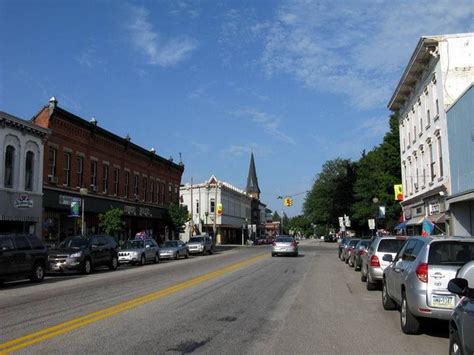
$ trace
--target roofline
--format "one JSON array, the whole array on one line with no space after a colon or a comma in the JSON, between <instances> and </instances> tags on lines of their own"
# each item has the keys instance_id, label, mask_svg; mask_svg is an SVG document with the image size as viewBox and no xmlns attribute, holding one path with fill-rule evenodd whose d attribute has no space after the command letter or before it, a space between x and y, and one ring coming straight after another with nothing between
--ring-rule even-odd
<instances>
[{"instance_id":1,"label":"roofline","mask_svg":"<svg viewBox=\"0 0 474 355\"><path fill-rule=\"evenodd\" d=\"M91 130L95 130L104 135L120 143L127 145L143 154L149 156L153 154L154 158L164 163L169 164L176 168L176 169L184 171L184 165L180 165L173 162L155 153L153 153L140 146L103 128L88 121L60 107L56 106L53 111L52 115L56 112L64 115ZM45 106L46 109L48 106Z\"/></svg>"},{"instance_id":2,"label":"roofline","mask_svg":"<svg viewBox=\"0 0 474 355\"><path fill-rule=\"evenodd\" d=\"M31 122L12 115L8 113L1 111L0 112L0 120L4 121L4 120L13 122L17 124L25 127L33 131L37 134L41 136L46 136L50 134L51 130L41 127Z\"/></svg>"},{"instance_id":3,"label":"roofline","mask_svg":"<svg viewBox=\"0 0 474 355\"><path fill-rule=\"evenodd\" d=\"M470 85L463 91L449 107L446 111L446 113L450 111L466 94L470 91L473 86L474 88L474 81L472 81Z\"/></svg>"}]
</instances>

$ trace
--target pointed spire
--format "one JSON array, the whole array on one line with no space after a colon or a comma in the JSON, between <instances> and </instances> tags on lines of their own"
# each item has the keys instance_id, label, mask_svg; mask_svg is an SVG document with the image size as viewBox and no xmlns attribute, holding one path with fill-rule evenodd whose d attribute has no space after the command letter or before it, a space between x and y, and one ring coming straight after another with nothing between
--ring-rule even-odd
<instances>
[{"instance_id":1,"label":"pointed spire","mask_svg":"<svg viewBox=\"0 0 474 355\"><path fill-rule=\"evenodd\" d=\"M249 170L247 181L247 183L246 192L253 197L259 199L260 193L260 189L258 185L258 179L257 177L255 165L253 152L252 151L251 156Z\"/></svg>"}]
</instances>

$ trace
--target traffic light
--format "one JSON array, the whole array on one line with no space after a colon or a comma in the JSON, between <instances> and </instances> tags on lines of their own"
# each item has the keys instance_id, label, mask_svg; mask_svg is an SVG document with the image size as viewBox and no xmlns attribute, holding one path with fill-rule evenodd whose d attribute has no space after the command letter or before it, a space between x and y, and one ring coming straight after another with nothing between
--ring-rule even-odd
<instances>
[{"instance_id":1,"label":"traffic light","mask_svg":"<svg viewBox=\"0 0 474 355\"><path fill-rule=\"evenodd\" d=\"M293 199L290 197L286 197L284 200L284 205L288 207L293 205Z\"/></svg>"}]
</instances>

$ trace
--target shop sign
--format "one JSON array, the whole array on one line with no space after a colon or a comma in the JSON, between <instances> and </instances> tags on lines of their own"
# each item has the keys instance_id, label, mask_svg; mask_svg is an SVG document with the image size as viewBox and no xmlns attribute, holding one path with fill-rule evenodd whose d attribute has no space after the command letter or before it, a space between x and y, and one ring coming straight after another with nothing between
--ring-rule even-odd
<instances>
[{"instance_id":1,"label":"shop sign","mask_svg":"<svg viewBox=\"0 0 474 355\"><path fill-rule=\"evenodd\" d=\"M25 194L20 194L18 198L14 202L14 207L17 208L32 208L33 206L33 201L34 200L30 199L29 195Z\"/></svg>"},{"instance_id":2,"label":"shop sign","mask_svg":"<svg viewBox=\"0 0 474 355\"><path fill-rule=\"evenodd\" d=\"M145 207L139 207L135 206L125 205L124 208L124 214L132 216L147 217L152 217L152 214L149 208Z\"/></svg>"},{"instance_id":3,"label":"shop sign","mask_svg":"<svg viewBox=\"0 0 474 355\"><path fill-rule=\"evenodd\" d=\"M437 213L441 212L440 211L440 207L439 203L433 203L429 205L429 209L430 215Z\"/></svg>"},{"instance_id":4,"label":"shop sign","mask_svg":"<svg viewBox=\"0 0 474 355\"><path fill-rule=\"evenodd\" d=\"M64 195L59 195L59 204L62 205L71 206L73 202L79 203L79 206L81 203L81 198L77 197L70 196Z\"/></svg>"}]
</instances>

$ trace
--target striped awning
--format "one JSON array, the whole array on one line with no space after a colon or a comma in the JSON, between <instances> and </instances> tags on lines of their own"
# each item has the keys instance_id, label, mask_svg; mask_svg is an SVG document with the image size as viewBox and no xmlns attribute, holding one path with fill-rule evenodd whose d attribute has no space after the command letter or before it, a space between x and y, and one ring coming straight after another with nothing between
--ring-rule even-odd
<instances>
[{"instance_id":1,"label":"striped awning","mask_svg":"<svg viewBox=\"0 0 474 355\"><path fill-rule=\"evenodd\" d=\"M420 217L415 217L407 221L406 224L408 226L418 225L422 223L424 218L426 217L422 216Z\"/></svg>"}]
</instances>

